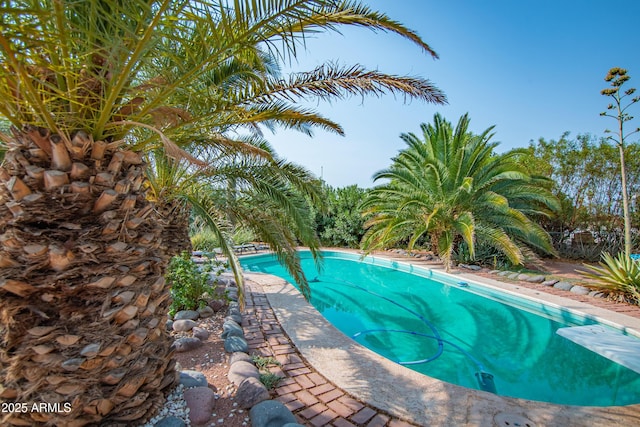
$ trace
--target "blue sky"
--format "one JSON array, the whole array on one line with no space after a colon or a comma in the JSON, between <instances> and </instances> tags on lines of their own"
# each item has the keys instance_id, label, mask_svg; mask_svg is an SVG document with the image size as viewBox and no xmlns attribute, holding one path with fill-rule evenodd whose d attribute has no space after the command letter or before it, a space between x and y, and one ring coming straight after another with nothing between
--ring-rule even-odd
<instances>
[{"instance_id":1,"label":"blue sky","mask_svg":"<svg viewBox=\"0 0 640 427\"><path fill-rule=\"evenodd\" d=\"M348 65L357 63L390 74L417 76L429 79L447 94L449 104L443 107L413 100L407 103L390 95L308 104L322 114L341 124L347 133L344 138L317 129L313 138L294 132L280 130L266 135L282 158L303 165L335 188L357 183L361 187L373 187L372 174L390 164L390 159L405 146L398 135L408 132L418 133L420 123L431 121L436 111L455 124L461 115L468 112L471 120L471 130L478 133L495 124L493 140L501 142L498 151L528 146L529 142L538 138L557 139L567 130L574 136L582 132L604 137L604 130L615 126L615 120L598 116L609 102L599 91L608 85L603 79L609 69L615 66L626 68L631 76L628 87L640 87L640 32L637 28L640 15L640 0L622 0L614 2L589 0L452 0L442 1L420 0L369 0L364 2L414 30L439 54L440 59L434 60L422 53L418 47L396 35L355 28L340 28L341 34L323 33L307 41L307 49L289 69L295 71L310 70L327 61ZM635 127L640 126L640 104L630 111L639 117L630 124Z\"/></svg>"}]
</instances>

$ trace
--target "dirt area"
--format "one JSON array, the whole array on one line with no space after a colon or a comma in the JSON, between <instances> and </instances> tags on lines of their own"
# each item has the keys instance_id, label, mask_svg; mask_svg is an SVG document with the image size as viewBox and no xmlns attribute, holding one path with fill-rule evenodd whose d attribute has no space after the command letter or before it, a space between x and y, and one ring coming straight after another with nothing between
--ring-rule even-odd
<instances>
[{"instance_id":1,"label":"dirt area","mask_svg":"<svg viewBox=\"0 0 640 427\"><path fill-rule=\"evenodd\" d=\"M207 379L209 387L219 396L216 403L215 412L207 426L241 427L250 425L248 410L241 409L234 401L234 395L237 388L227 379L228 365L228 355L224 349L224 342L221 338L223 320L225 316L226 308L208 319L198 319L199 326L208 330L210 335L200 348L185 353L175 353L174 357L180 366L179 370L194 370L203 373Z\"/></svg>"},{"instance_id":2,"label":"dirt area","mask_svg":"<svg viewBox=\"0 0 640 427\"><path fill-rule=\"evenodd\" d=\"M579 274L579 271L587 271L584 265L584 263L572 260L553 259L543 260L543 270L551 275L574 279L584 279L584 277Z\"/></svg>"}]
</instances>

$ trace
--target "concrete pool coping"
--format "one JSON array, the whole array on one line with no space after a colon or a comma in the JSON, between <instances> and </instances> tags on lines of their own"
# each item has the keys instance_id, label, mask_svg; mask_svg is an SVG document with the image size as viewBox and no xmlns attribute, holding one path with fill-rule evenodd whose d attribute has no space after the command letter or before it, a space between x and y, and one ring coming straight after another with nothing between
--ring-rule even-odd
<instances>
[{"instance_id":1,"label":"concrete pool coping","mask_svg":"<svg viewBox=\"0 0 640 427\"><path fill-rule=\"evenodd\" d=\"M323 317L316 309L306 302L298 290L282 279L270 275L246 273L247 278L261 285L279 323L307 362L333 383L356 398L400 418L421 425L439 426L460 425L507 425L502 422L511 420L513 426L517 422L524 426L529 419L532 426L562 425L567 426L585 426L640 425L640 405L609 407L586 407L559 405L500 396L447 383L425 376L384 358L358 344L340 332ZM619 324L630 330L640 331L640 319L596 307L577 301L466 273L461 272L458 276L510 292L522 294L544 302L587 314ZM401 260L404 262L438 270L435 266L409 260Z\"/></svg>"}]
</instances>

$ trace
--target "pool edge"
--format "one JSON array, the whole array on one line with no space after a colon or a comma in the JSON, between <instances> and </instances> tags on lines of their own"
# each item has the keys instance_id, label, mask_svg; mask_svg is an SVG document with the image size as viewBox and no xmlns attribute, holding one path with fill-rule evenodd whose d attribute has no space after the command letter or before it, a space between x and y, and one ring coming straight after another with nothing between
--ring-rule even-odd
<instances>
[{"instance_id":1,"label":"pool edge","mask_svg":"<svg viewBox=\"0 0 640 427\"><path fill-rule=\"evenodd\" d=\"M640 420L640 405L605 407L568 406L499 396L446 383L423 375L388 360L358 344L333 327L317 310L307 303L297 290L281 278L269 275L246 273L248 279L260 284L280 324L302 355L320 374L353 396L391 414L415 423L438 426L457 425L495 425L494 417L500 413L515 414L529 419L539 426L551 425L584 426L636 425ZM549 296L559 304L568 303L581 307L586 304L553 295L534 295L529 297L544 301ZM500 289L504 284L512 292L521 293L518 286L494 281ZM477 282L477 276L463 274L459 277L466 277ZM603 311L598 317L614 313L607 310L591 307ZM620 315L626 318L638 320L624 315Z\"/></svg>"}]
</instances>

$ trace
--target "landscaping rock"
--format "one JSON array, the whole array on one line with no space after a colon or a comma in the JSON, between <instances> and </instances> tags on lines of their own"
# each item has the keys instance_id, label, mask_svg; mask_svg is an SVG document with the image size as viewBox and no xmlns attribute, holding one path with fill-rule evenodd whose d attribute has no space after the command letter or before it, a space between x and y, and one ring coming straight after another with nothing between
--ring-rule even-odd
<instances>
[{"instance_id":1,"label":"landscaping rock","mask_svg":"<svg viewBox=\"0 0 640 427\"><path fill-rule=\"evenodd\" d=\"M569 291L574 285L570 283L562 281L560 281L553 285L554 288L560 289L562 290Z\"/></svg>"},{"instance_id":2,"label":"landscaping rock","mask_svg":"<svg viewBox=\"0 0 640 427\"><path fill-rule=\"evenodd\" d=\"M282 426L283 427L304 427L303 425L296 423L287 423Z\"/></svg>"},{"instance_id":3,"label":"landscaping rock","mask_svg":"<svg viewBox=\"0 0 640 427\"><path fill-rule=\"evenodd\" d=\"M236 301L231 301L233 302L229 302L228 307L229 305L229 309L235 308L239 308L239 303Z\"/></svg>"},{"instance_id":4,"label":"landscaping rock","mask_svg":"<svg viewBox=\"0 0 640 427\"><path fill-rule=\"evenodd\" d=\"M243 361L238 361L232 364L229 369L228 376L229 380L233 383L238 386L247 378L251 377L259 380L260 375L258 370L255 365L249 362Z\"/></svg>"},{"instance_id":5,"label":"landscaping rock","mask_svg":"<svg viewBox=\"0 0 640 427\"><path fill-rule=\"evenodd\" d=\"M552 286L559 282L559 280L555 279L550 279L542 282L541 285L546 286Z\"/></svg>"},{"instance_id":6,"label":"landscaping rock","mask_svg":"<svg viewBox=\"0 0 640 427\"><path fill-rule=\"evenodd\" d=\"M509 271L501 271L497 273L500 276L505 277L513 273Z\"/></svg>"},{"instance_id":7,"label":"landscaping rock","mask_svg":"<svg viewBox=\"0 0 640 427\"><path fill-rule=\"evenodd\" d=\"M173 416L163 418L154 424L154 427L186 427L186 425L184 421L180 418Z\"/></svg>"},{"instance_id":8,"label":"landscaping rock","mask_svg":"<svg viewBox=\"0 0 640 427\"><path fill-rule=\"evenodd\" d=\"M501 274L501 271L499 270L493 270L489 271L489 274L498 275L499 275L500 272Z\"/></svg>"},{"instance_id":9,"label":"landscaping rock","mask_svg":"<svg viewBox=\"0 0 640 427\"><path fill-rule=\"evenodd\" d=\"M166 330L169 331L173 330L173 320L170 319L169 318L165 324Z\"/></svg>"},{"instance_id":10,"label":"landscaping rock","mask_svg":"<svg viewBox=\"0 0 640 427\"><path fill-rule=\"evenodd\" d=\"M530 276L524 280L527 282L532 283L541 283L545 281L545 276L541 275L532 275L534 276Z\"/></svg>"},{"instance_id":11,"label":"landscaping rock","mask_svg":"<svg viewBox=\"0 0 640 427\"><path fill-rule=\"evenodd\" d=\"M174 320L179 320L186 319L195 320L199 317L199 313L197 311L191 310L181 310L176 313L174 317Z\"/></svg>"},{"instance_id":12,"label":"landscaping rock","mask_svg":"<svg viewBox=\"0 0 640 427\"><path fill-rule=\"evenodd\" d=\"M220 337L224 339L230 336L236 336L244 338L244 332L241 326L236 322L232 320L228 320L223 323L223 331Z\"/></svg>"},{"instance_id":13,"label":"landscaping rock","mask_svg":"<svg viewBox=\"0 0 640 427\"><path fill-rule=\"evenodd\" d=\"M233 307L229 307L228 311L228 315L239 315L241 316L242 314L239 308L240 307L234 306Z\"/></svg>"},{"instance_id":14,"label":"landscaping rock","mask_svg":"<svg viewBox=\"0 0 640 427\"><path fill-rule=\"evenodd\" d=\"M198 348L202 345L202 341L196 338L190 337L183 337L183 338L176 339L172 345L176 352L185 352L193 350Z\"/></svg>"},{"instance_id":15,"label":"landscaping rock","mask_svg":"<svg viewBox=\"0 0 640 427\"><path fill-rule=\"evenodd\" d=\"M199 313L199 317L202 318L207 318L213 316L214 312L214 310L209 306L205 306L200 308L196 311Z\"/></svg>"},{"instance_id":16,"label":"landscaping rock","mask_svg":"<svg viewBox=\"0 0 640 427\"><path fill-rule=\"evenodd\" d=\"M209 337L209 332L205 329L197 326L192 329L192 333L193 337L197 338L202 341L206 341Z\"/></svg>"},{"instance_id":17,"label":"landscaping rock","mask_svg":"<svg viewBox=\"0 0 640 427\"><path fill-rule=\"evenodd\" d=\"M228 298L233 301L237 301L238 299L238 295L237 288L233 287L227 287L226 289L225 287L225 292Z\"/></svg>"},{"instance_id":18,"label":"landscaping rock","mask_svg":"<svg viewBox=\"0 0 640 427\"><path fill-rule=\"evenodd\" d=\"M179 373L179 379L180 383L186 388L197 387L207 387L208 383L206 378L204 374L200 372L192 370L184 370Z\"/></svg>"},{"instance_id":19,"label":"landscaping rock","mask_svg":"<svg viewBox=\"0 0 640 427\"><path fill-rule=\"evenodd\" d=\"M248 353L249 348L247 342L244 338L236 336L230 336L225 339L224 343L224 347L225 351L230 353L237 352L243 352Z\"/></svg>"},{"instance_id":20,"label":"landscaping rock","mask_svg":"<svg viewBox=\"0 0 640 427\"><path fill-rule=\"evenodd\" d=\"M506 277L513 280L517 280L521 273L513 272Z\"/></svg>"},{"instance_id":21,"label":"landscaping rock","mask_svg":"<svg viewBox=\"0 0 640 427\"><path fill-rule=\"evenodd\" d=\"M235 399L239 406L244 409L248 409L261 402L269 399L270 397L269 391L266 388L259 380L253 377L248 377L243 380L238 387L235 395Z\"/></svg>"},{"instance_id":22,"label":"landscaping rock","mask_svg":"<svg viewBox=\"0 0 640 427\"><path fill-rule=\"evenodd\" d=\"M248 353L240 352L235 352L230 355L229 360L229 364L231 365L239 361L243 361L251 363L253 363L252 357L247 354Z\"/></svg>"},{"instance_id":23,"label":"landscaping rock","mask_svg":"<svg viewBox=\"0 0 640 427\"><path fill-rule=\"evenodd\" d=\"M294 415L287 409L285 405L278 401L270 400L266 400L255 405L250 411L250 416L252 427L281 427L288 423L296 424L297 421Z\"/></svg>"},{"instance_id":24,"label":"landscaping rock","mask_svg":"<svg viewBox=\"0 0 640 427\"><path fill-rule=\"evenodd\" d=\"M173 330L177 332L185 332L189 331L194 328L197 324L194 320L186 319L182 319L180 320L175 320L173 323Z\"/></svg>"},{"instance_id":25,"label":"landscaping rock","mask_svg":"<svg viewBox=\"0 0 640 427\"><path fill-rule=\"evenodd\" d=\"M215 407L216 397L215 393L207 387L197 387L184 390L184 399L189 409L189 418L192 424L199 425L206 424L209 420Z\"/></svg>"},{"instance_id":26,"label":"landscaping rock","mask_svg":"<svg viewBox=\"0 0 640 427\"><path fill-rule=\"evenodd\" d=\"M225 286L230 287L237 287L237 284L234 277L229 275L223 275L225 274L218 276L218 283L224 284Z\"/></svg>"},{"instance_id":27,"label":"landscaping rock","mask_svg":"<svg viewBox=\"0 0 640 427\"><path fill-rule=\"evenodd\" d=\"M590 289L587 288L579 285L575 285L577 286L573 286L570 290L570 292L580 295L587 295L590 293Z\"/></svg>"},{"instance_id":28,"label":"landscaping rock","mask_svg":"<svg viewBox=\"0 0 640 427\"><path fill-rule=\"evenodd\" d=\"M218 312L222 310L227 305L226 301L220 300L213 300L208 303L208 305L214 312Z\"/></svg>"},{"instance_id":29,"label":"landscaping rock","mask_svg":"<svg viewBox=\"0 0 640 427\"><path fill-rule=\"evenodd\" d=\"M236 314L231 314L233 315L228 315L224 320L225 322L229 320L231 320L235 322L240 325L242 324L242 315Z\"/></svg>"}]
</instances>

